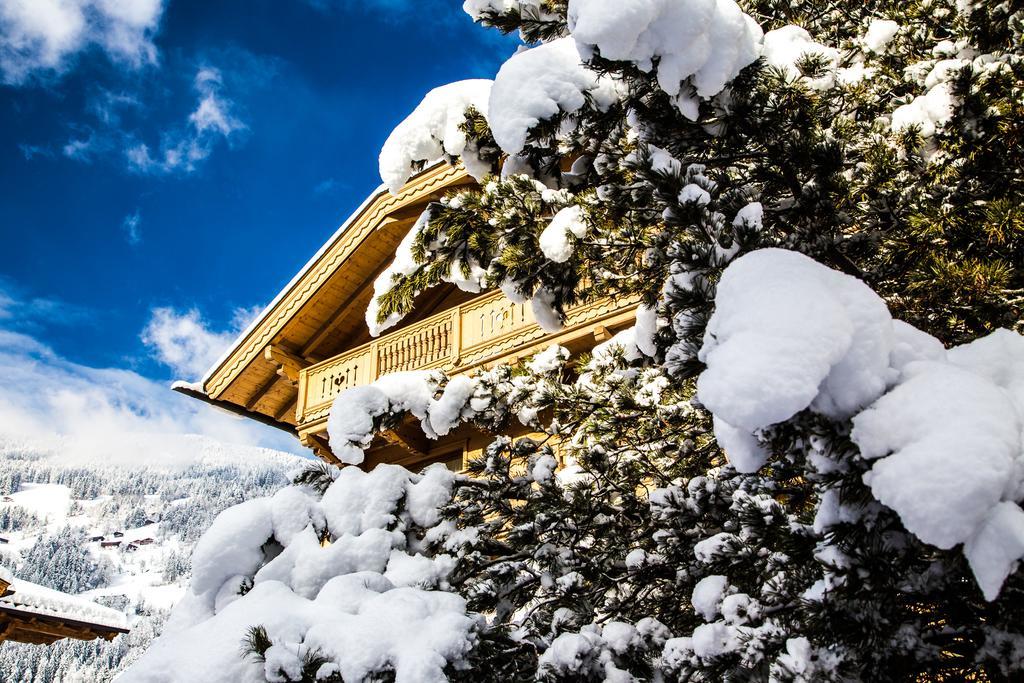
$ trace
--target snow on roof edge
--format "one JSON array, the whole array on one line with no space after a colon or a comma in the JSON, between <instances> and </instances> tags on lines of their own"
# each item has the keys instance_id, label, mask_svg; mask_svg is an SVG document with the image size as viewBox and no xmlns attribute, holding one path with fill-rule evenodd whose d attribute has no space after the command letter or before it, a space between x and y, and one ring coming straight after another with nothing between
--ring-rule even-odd
<instances>
[{"instance_id":1,"label":"snow on roof edge","mask_svg":"<svg viewBox=\"0 0 1024 683\"><path fill-rule=\"evenodd\" d=\"M0 598L0 606L6 607L24 612L95 625L104 628L128 630L127 616L123 613L83 597L69 594L14 577L9 594Z\"/></svg>"}]
</instances>

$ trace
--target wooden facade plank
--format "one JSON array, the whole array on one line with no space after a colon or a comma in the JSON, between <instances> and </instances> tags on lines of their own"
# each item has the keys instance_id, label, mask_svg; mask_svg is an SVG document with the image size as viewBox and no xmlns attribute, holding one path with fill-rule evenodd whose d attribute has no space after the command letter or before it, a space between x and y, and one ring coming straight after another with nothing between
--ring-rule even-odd
<instances>
[{"instance_id":1,"label":"wooden facade plank","mask_svg":"<svg viewBox=\"0 0 1024 683\"><path fill-rule=\"evenodd\" d=\"M303 348L300 353L305 358L311 360L315 358L319 361L325 359L316 357L317 350L331 337L346 320L345 314L355 301L367 294L380 274L390 264L390 260L384 260L365 278L360 282L358 286L337 308L337 313L334 317L329 319L311 336L310 340Z\"/></svg>"}]
</instances>

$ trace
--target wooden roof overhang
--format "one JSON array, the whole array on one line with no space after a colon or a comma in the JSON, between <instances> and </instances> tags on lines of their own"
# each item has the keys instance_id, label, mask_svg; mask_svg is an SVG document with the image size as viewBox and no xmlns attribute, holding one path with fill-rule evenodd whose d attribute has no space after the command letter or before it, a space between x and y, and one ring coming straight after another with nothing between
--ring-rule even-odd
<instances>
[{"instance_id":1,"label":"wooden roof overhang","mask_svg":"<svg viewBox=\"0 0 1024 683\"><path fill-rule=\"evenodd\" d=\"M81 640L90 640L101 638L108 641L120 634L129 632L129 629L111 626L27 611L0 604L0 642L8 640L33 644L50 644L65 637Z\"/></svg>"},{"instance_id":2,"label":"wooden roof overhang","mask_svg":"<svg viewBox=\"0 0 1024 683\"><path fill-rule=\"evenodd\" d=\"M85 641L100 638L108 641L120 634L129 632L128 628L111 623L102 623L98 621L88 621L52 611L53 606L34 604L33 600L21 601L17 591L12 586L12 576L0 567L0 642L9 641L47 645L64 638L71 638ZM50 589L35 587L36 592L43 590L51 594L60 594ZM76 600L75 596L63 596L70 600Z\"/></svg>"},{"instance_id":3,"label":"wooden roof overhang","mask_svg":"<svg viewBox=\"0 0 1024 683\"><path fill-rule=\"evenodd\" d=\"M198 385L175 384L176 391L295 434L297 387L299 370L369 340L364 318L375 278L391 262L396 247L426 206L440 197L445 190L473 182L463 168L440 163L412 177L396 196L380 187L350 217L237 340ZM410 325L433 311L427 306L402 323Z\"/></svg>"}]
</instances>

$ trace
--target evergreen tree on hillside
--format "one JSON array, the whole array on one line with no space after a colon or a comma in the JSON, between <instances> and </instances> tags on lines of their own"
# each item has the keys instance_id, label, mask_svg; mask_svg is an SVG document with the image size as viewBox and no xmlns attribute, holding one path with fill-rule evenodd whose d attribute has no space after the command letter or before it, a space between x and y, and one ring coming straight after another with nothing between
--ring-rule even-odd
<instances>
[{"instance_id":1,"label":"evergreen tree on hillside","mask_svg":"<svg viewBox=\"0 0 1024 683\"><path fill-rule=\"evenodd\" d=\"M83 530L65 526L55 534L39 536L24 554L22 562L17 574L19 578L67 593L78 593L105 585L111 569L108 561L93 556L87 545L88 538Z\"/></svg>"}]
</instances>

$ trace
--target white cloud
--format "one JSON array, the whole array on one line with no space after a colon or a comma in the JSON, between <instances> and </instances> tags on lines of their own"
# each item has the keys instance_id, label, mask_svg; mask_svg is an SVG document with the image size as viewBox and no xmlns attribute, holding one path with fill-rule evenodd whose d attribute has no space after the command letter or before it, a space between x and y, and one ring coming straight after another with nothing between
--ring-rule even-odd
<instances>
[{"instance_id":1,"label":"white cloud","mask_svg":"<svg viewBox=\"0 0 1024 683\"><path fill-rule=\"evenodd\" d=\"M31 161L37 156L48 158L53 156L53 151L47 147L38 145L32 145L22 143L24 144L19 144L19 148L26 160Z\"/></svg>"},{"instance_id":2,"label":"white cloud","mask_svg":"<svg viewBox=\"0 0 1024 683\"><path fill-rule=\"evenodd\" d=\"M125 238L129 245L135 246L141 243L142 239L141 230L141 212L137 209L134 213L130 214L123 219L122 224L122 229L125 234Z\"/></svg>"},{"instance_id":3,"label":"white cloud","mask_svg":"<svg viewBox=\"0 0 1024 683\"><path fill-rule=\"evenodd\" d=\"M85 162L90 162L96 145L95 137L91 135L85 138L75 138L71 139L63 146L62 151L63 155L69 158Z\"/></svg>"},{"instance_id":4,"label":"white cloud","mask_svg":"<svg viewBox=\"0 0 1024 683\"><path fill-rule=\"evenodd\" d=\"M184 379L193 380L200 378L220 357L241 330L245 328L259 310L255 309L237 309L233 317L231 328L225 331L217 332L210 330L199 312L193 309L180 313L171 308L162 307L153 310L151 318L142 334L142 340L151 350L155 358L167 366Z\"/></svg>"},{"instance_id":5,"label":"white cloud","mask_svg":"<svg viewBox=\"0 0 1024 683\"><path fill-rule=\"evenodd\" d=\"M156 466L185 466L209 456L244 457L248 450L220 444L235 444L241 447L259 446L302 454L306 453L292 435L215 408L172 391L167 383L155 381L127 369L90 367L67 360L35 337L33 320L58 321L70 311L80 311L72 305L50 299L24 297L7 284L0 281L0 455L21 443L50 450L62 459L75 458L129 465L143 462ZM251 314L247 309L240 309L239 317Z\"/></svg>"},{"instance_id":6,"label":"white cloud","mask_svg":"<svg viewBox=\"0 0 1024 683\"><path fill-rule=\"evenodd\" d=\"M11 284L0 279L0 329L5 329L23 332L37 329L43 326L78 324L88 322L91 318L89 311L82 307L52 298L26 296Z\"/></svg>"},{"instance_id":7,"label":"white cloud","mask_svg":"<svg viewBox=\"0 0 1024 683\"><path fill-rule=\"evenodd\" d=\"M212 131L226 137L237 131L242 130L247 126L230 114L232 103L221 96L223 81L220 71L211 67L204 67L199 69L195 78L195 87L201 98L196 109L189 117L189 121L198 134Z\"/></svg>"},{"instance_id":8,"label":"white cloud","mask_svg":"<svg viewBox=\"0 0 1024 683\"><path fill-rule=\"evenodd\" d=\"M313 194L319 196L331 194L335 192L342 187L347 187L347 185L338 182L335 178L331 177L332 178L327 178L315 185L313 189Z\"/></svg>"},{"instance_id":9,"label":"white cloud","mask_svg":"<svg viewBox=\"0 0 1024 683\"><path fill-rule=\"evenodd\" d=\"M194 82L197 99L195 108L189 115L185 126L177 130L165 132L157 149L152 149L148 144L132 140L125 146L125 155L130 171L146 174L164 174L178 172L191 173L211 154L214 146L220 139L230 143L235 135L248 126L233 114L234 102L223 94L223 82L220 71L211 67L205 66L198 69Z\"/></svg>"},{"instance_id":10,"label":"white cloud","mask_svg":"<svg viewBox=\"0 0 1024 683\"><path fill-rule=\"evenodd\" d=\"M120 124L122 116L122 110L142 109L143 105L138 96L124 92L114 92L106 89L100 88L97 95L90 98L87 108L100 122L108 126L116 126Z\"/></svg>"},{"instance_id":11,"label":"white cloud","mask_svg":"<svg viewBox=\"0 0 1024 683\"><path fill-rule=\"evenodd\" d=\"M184 435L200 435L228 443L260 446L301 453L298 442L288 434L221 411L171 391L165 383L156 382L129 370L89 367L71 362L30 336L0 329L0 438L0 446L22 438L34 444L54 442L63 459L76 457L107 462L136 463L146 460L156 465L195 460L198 443Z\"/></svg>"},{"instance_id":12,"label":"white cloud","mask_svg":"<svg viewBox=\"0 0 1024 683\"><path fill-rule=\"evenodd\" d=\"M79 54L88 49L99 49L115 62L134 68L157 61L157 50L152 40L164 11L164 0L0 0L0 80L9 85L21 85L37 77L58 76L69 70Z\"/></svg>"}]
</instances>

